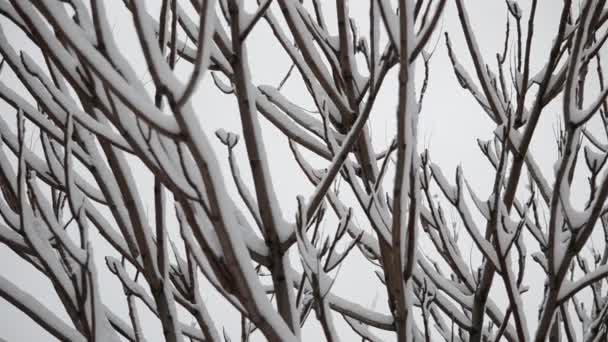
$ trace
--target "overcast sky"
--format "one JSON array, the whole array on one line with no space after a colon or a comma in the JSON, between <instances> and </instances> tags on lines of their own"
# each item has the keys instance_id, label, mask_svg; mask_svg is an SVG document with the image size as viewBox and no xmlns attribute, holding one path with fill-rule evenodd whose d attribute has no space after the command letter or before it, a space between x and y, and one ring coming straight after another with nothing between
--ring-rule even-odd
<instances>
[{"instance_id":1,"label":"overcast sky","mask_svg":"<svg viewBox=\"0 0 608 342\"><path fill-rule=\"evenodd\" d=\"M443 167L450 180L457 165L462 165L466 176L484 199L491 191L492 171L490 166L478 149L476 139L492 139L494 127L468 93L460 88L447 57L443 33L448 31L461 61L473 73L453 2L449 0L442 22L441 38L437 32L429 47L440 37L430 67L429 87L424 101L419 130L419 147L429 147L432 160ZM291 157L286 138L264 120L265 143L270 156L273 181L285 218L294 221L297 195L309 195L312 189ZM256 85L268 84L276 86L290 67L291 63L270 32L265 22L261 22L254 30L248 42L252 76ZM385 291L373 274L371 267L362 267L363 259L357 251L341 270L334 291L339 292L365 306L373 307L379 311L387 311ZM506 6L504 0L467 0L466 4L480 46L487 61L494 61L496 52L502 49L506 15ZM223 94L216 90L208 75L195 96L195 108L204 131L210 136L219 128L240 133L240 122L235 98ZM48 281L29 266L22 262L6 247L0 245L0 269L3 275L48 305L62 317L66 317ZM397 98L396 67L388 76L370 120L372 140L377 151L382 150L393 138ZM119 45L142 79L150 79L141 55L130 17L119 0L105 0ZM532 53L532 74L536 73L547 58L561 10L561 1L540 1L535 27L536 31ZM0 298L0 337L10 341L47 341L53 339L19 311ZM553 164L557 157L554 139L554 127L560 107L554 105L544 112L532 149L544 171L552 177ZM98 237L94 237L96 244L96 259L103 283L104 302L125 318L127 313L120 284L106 270L103 255L116 254ZM203 294L219 327L224 326L232 337L238 337L240 324L232 308L210 291ZM304 108L313 109L312 102L298 76L290 79L282 90L286 96ZM352 14L359 22L360 31L367 36L368 0L352 0L350 5ZM134 161L144 200L152 208L150 174ZM0 23L16 48L22 48L34 54L30 47L22 45L23 37L8 20L2 19ZM162 334L156 319L140 310L152 329L147 335L148 341L160 341ZM534 321L539 295L525 295L529 318ZM9 69L4 67L0 80L17 89L22 89ZM311 341L322 333L316 323L306 324L304 333ZM250 177L242 142L237 148L244 178ZM227 170L227 154L222 145L213 138L222 167ZM355 336L340 318L339 328L346 342ZM334 1L323 1L328 17L335 13ZM191 67L182 62L177 69L185 79ZM14 111L1 102L2 115L12 116ZM158 13L157 1L150 1L150 12ZM520 1L526 19L528 14L528 1ZM226 172L227 182L235 195L236 190ZM419 67L415 72L420 80L423 74L423 69ZM358 223L366 224L365 218L357 214ZM470 240L462 239L461 244L470 247ZM496 290L497 302L501 303L500 291ZM534 331L535 323L531 322L530 330ZM255 4L253 0L246 0L248 5ZM273 4L272 9L280 16Z\"/></svg>"}]
</instances>

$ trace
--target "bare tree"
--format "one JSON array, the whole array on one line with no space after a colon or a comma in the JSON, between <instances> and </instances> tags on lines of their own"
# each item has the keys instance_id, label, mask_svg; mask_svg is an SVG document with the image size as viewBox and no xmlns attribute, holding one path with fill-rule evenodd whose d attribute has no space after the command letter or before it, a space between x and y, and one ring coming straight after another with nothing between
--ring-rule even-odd
<instances>
[{"instance_id":1,"label":"bare tree","mask_svg":"<svg viewBox=\"0 0 608 342\"><path fill-rule=\"evenodd\" d=\"M335 0L336 17L325 15L327 1L258 0L254 13L245 10L246 0L162 0L159 13L153 13L142 0L107 1L99 0L0 0L0 13L14 24L42 58L10 41L0 25L0 49L5 73L14 73L26 91L0 80L0 96L17 114L0 116L0 216L0 242L49 279L69 318L67 322L0 273L0 296L25 313L53 336L63 341L145 341L144 323L139 313L142 304L157 317L166 341L222 341L230 338L210 313L200 282L206 282L241 314L241 341L248 341L256 330L268 341L302 341L301 328L313 313L326 340L336 342L344 338L336 322L344 320L363 341L380 341L379 330L393 332L397 341L604 341L608 336L608 219L607 212L608 104L601 55L608 33L608 8L605 0L554 1L562 10L549 52L535 51L536 0L524 12L516 0L506 0L504 47L492 62L485 60L463 0L454 0L461 31L444 34L446 47L456 78L496 126L489 141L477 141L495 177L487 199L481 199L460 167L452 182L430 158L431 152L419 146L418 122L429 81L430 63L447 0L374 0L358 3L369 11L366 33L348 10L356 1ZM288 139L293 156L313 190L309 197L297 196L298 213L285 213L277 197L261 122L267 120ZM215 135L226 148L230 175L222 170L212 136L203 129L208 109L192 106L200 82L211 77L220 91L237 98L240 133L218 130ZM266 25L293 64L277 86L254 85L249 65L247 38L260 25ZM341 268L356 253L362 255L388 298L385 312L351 301L332 289ZM561 125L555 130L559 156L552 175L542 169L530 148L542 114L557 103ZM105 256L106 266L122 284L129 317L123 317L101 299L103 281L96 266L92 233L102 235L118 256ZM397 89L396 132L386 149L372 145L369 123L382 86ZM106 5L128 10L151 82L141 81L128 54L117 45ZM137 161L153 175L153 209L147 212L134 165ZM301 109L302 98L289 98L282 89L287 80L297 79L308 90L302 96L315 105L313 112ZM471 262L455 227L461 226L481 257ZM235 152L244 144L251 179L240 174L244 163ZM524 299L526 293L543 293L541 307L531 307ZM574 197L570 190L585 185L586 200ZM454 48L450 36L464 36L465 47ZM398 72L397 85L384 82L390 71ZM28 134L39 139L40 149L26 142ZM227 181L233 182L240 196L230 196ZM185 79L177 69L181 64L190 67ZM532 260L545 274L531 274ZM338 182L347 187L352 197L339 190ZM435 250L422 252L423 240ZM459 60L473 61L470 71ZM322 229L323 223L336 224L334 229ZM457 217L449 218L445 210L455 210Z\"/></svg>"}]
</instances>

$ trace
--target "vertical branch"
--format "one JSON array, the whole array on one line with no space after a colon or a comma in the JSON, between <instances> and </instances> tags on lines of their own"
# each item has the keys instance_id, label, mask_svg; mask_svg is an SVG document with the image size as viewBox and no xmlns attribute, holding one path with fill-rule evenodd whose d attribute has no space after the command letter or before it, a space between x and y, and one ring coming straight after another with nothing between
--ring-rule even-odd
<instances>
[{"instance_id":1,"label":"vertical branch","mask_svg":"<svg viewBox=\"0 0 608 342\"><path fill-rule=\"evenodd\" d=\"M165 198L162 185L159 179L155 176L154 185L154 203L157 246L157 262L159 270L159 274L163 281L168 281L168 266L167 235L165 221L166 206L165 202Z\"/></svg>"},{"instance_id":2,"label":"vertical branch","mask_svg":"<svg viewBox=\"0 0 608 342\"><path fill-rule=\"evenodd\" d=\"M397 162L393 192L392 255L392 266L387 275L394 295L396 313L395 322L399 342L411 341L413 337L412 298L412 286L411 279L415 261L416 245L416 229L419 200L419 185L417 151L417 132L418 112L415 91L414 64L409 62L409 57L414 45L414 37L413 0L401 0L399 4L400 12L400 51L399 94L397 114Z\"/></svg>"},{"instance_id":3,"label":"vertical branch","mask_svg":"<svg viewBox=\"0 0 608 342\"><path fill-rule=\"evenodd\" d=\"M522 77L522 84L516 84L517 89L519 89L519 94L516 112L515 117L514 126L517 127L523 124L522 114L525 107L525 101L528 88L529 79L530 63L530 58L532 46L532 42L534 31L534 21L536 12L537 4L537 0L533 0L530 14L528 24L528 29L526 41L524 63L524 69Z\"/></svg>"},{"instance_id":4,"label":"vertical branch","mask_svg":"<svg viewBox=\"0 0 608 342\"><path fill-rule=\"evenodd\" d=\"M199 15L199 31L197 39L197 46L196 59L194 63L194 70L179 99L175 107L179 108L183 106L190 98L196 89L198 84L206 72L210 60L211 38L214 31L215 19L215 0L203 0ZM175 42L172 46L172 57L177 50Z\"/></svg>"},{"instance_id":5,"label":"vertical branch","mask_svg":"<svg viewBox=\"0 0 608 342\"><path fill-rule=\"evenodd\" d=\"M490 77L486 68L486 63L484 62L472 28L466 8L464 6L463 0L456 0L458 14L465 37L470 55L472 57L474 66L484 94L496 122L501 123L505 117L504 110L490 79Z\"/></svg>"},{"instance_id":6,"label":"vertical branch","mask_svg":"<svg viewBox=\"0 0 608 342\"><path fill-rule=\"evenodd\" d=\"M568 19L570 14L571 0L565 0L562 11L557 35L552 46L547 64L547 70L544 74L537 93L536 98L523 134L520 145L514 158L506 187L504 198L504 202L509 209L514 200L521 173L532 138L534 132L540 119L540 115L545 104L544 101L545 94L549 91L550 82L553 74L553 70L556 66L559 59L562 43L568 23ZM521 106L525 106L522 102Z\"/></svg>"},{"instance_id":7,"label":"vertical branch","mask_svg":"<svg viewBox=\"0 0 608 342\"><path fill-rule=\"evenodd\" d=\"M349 0L336 0L339 38L339 55L345 87L346 93L350 107L355 111L357 107L357 100L358 95L356 92L355 82L353 76L353 69L355 68L354 51L352 44L352 37L350 33L351 31L348 26L349 24Z\"/></svg>"},{"instance_id":8,"label":"vertical branch","mask_svg":"<svg viewBox=\"0 0 608 342\"><path fill-rule=\"evenodd\" d=\"M232 64L234 71L235 87L241 118L242 127L257 197L260 215L266 235L266 241L270 250L271 263L270 267L279 313L295 335L299 336L299 318L296 311L295 297L289 273L289 262L287 253L281 247L281 230L284 223L281 217L280 208L274 191L260 125L254 100L249 87L250 74L248 64L245 42L241 40L241 17L245 14L240 12L243 6L242 0L229 0L229 11L231 19L232 44L234 54Z\"/></svg>"}]
</instances>

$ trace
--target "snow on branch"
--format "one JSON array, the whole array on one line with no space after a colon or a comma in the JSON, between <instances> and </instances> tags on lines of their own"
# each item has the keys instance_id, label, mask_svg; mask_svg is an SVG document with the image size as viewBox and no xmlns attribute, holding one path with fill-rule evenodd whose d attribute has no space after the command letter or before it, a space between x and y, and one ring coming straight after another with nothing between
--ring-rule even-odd
<instances>
[{"instance_id":1,"label":"snow on branch","mask_svg":"<svg viewBox=\"0 0 608 342\"><path fill-rule=\"evenodd\" d=\"M240 337L242 342L260 338L273 342L306 341L311 330L328 341L352 340L381 341L386 335L401 341L543 341L564 336L569 340L601 341L608 337L606 282L608 271L608 129L608 94L602 57L608 37L606 1L589 0L554 3L514 1L487 5L507 20L480 20L463 0L450 7L447 0L354 1L238 0L159 0L159 7L148 1L0 1L0 13L11 22L0 27L0 96L5 106L0 126L0 244L17 255L24 267L47 279L65 317L17 286L8 272L0 274L0 296L57 339L73 341L145 341L150 325L157 325L164 341L224 341ZM419 145L428 124L423 115L451 115L440 110L429 113L437 104L459 114L460 94L468 95L488 119L474 134L479 149L449 152L456 158L476 154L490 163L456 168L454 181L433 147ZM121 309L107 303L107 274L96 268L99 256L122 289ZM538 17L553 14L545 6L560 6L556 32L550 32L548 45ZM499 51L488 54L478 25L498 33ZM452 68L455 83L443 82L433 72L436 59ZM363 298L370 292L386 300L369 304L342 291L347 286ZM386 120L385 111L394 119L383 144L377 133ZM554 130L556 150L548 153L544 132ZM259 67L259 51L272 58L271 68ZM442 32L444 17L450 16L461 24ZM446 50L429 46L444 33ZM288 173L288 186L276 175ZM240 332L227 329L240 320ZM153 314L148 323L141 308ZM387 110L387 97L397 105ZM461 59L468 54L472 67Z\"/></svg>"}]
</instances>

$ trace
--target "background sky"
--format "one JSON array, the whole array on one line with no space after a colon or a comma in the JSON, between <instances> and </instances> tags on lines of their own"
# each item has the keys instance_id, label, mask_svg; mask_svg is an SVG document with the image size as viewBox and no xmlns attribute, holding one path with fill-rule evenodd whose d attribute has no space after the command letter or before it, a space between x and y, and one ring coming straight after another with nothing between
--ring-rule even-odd
<instances>
[{"instance_id":1,"label":"background sky","mask_svg":"<svg viewBox=\"0 0 608 342\"><path fill-rule=\"evenodd\" d=\"M493 175L490 165L479 151L476 139L488 140L493 137L494 126L470 95L459 86L447 56L443 32L448 32L460 61L474 75L453 1L448 1L440 28L427 47L437 46L430 64L429 86L424 100L419 129L419 146L430 150L431 159L442 167L451 182L456 166L461 164L466 175L482 199L490 194ZM267 121L263 120L265 146L269 154L274 186L285 218L294 222L297 195L308 196L313 190L292 158L286 138ZM292 63L275 40L265 22L260 21L248 39L249 60L254 84L277 86ZM378 311L387 312L385 289L372 272L357 250L341 270L333 291ZM485 61L495 61L495 54L502 49L507 12L504 0L466 0L466 5ZM240 122L236 99L215 89L208 74L193 99L203 129L209 137L219 128L240 133ZM67 318L49 282L4 246L0 246L0 273L46 304L59 315ZM388 76L374 108L369 125L376 151L383 150L393 138L397 98L396 66ZM142 58L130 15L119 0L105 0L117 42L142 80L149 81L150 77ZM531 74L538 72L547 58L561 10L561 1L540 1L535 24L536 35L533 42ZM557 154L554 133L561 106L557 102L544 111L531 150L550 181ZM26 316L0 298L0 337L10 341L49 341L53 338L38 327ZM127 310L120 284L107 270L102 257L115 254L101 238L95 235L96 260L103 284L102 295L105 303L126 319ZM208 287L203 296L220 329L223 325L233 338L238 338L240 322L232 309ZM298 75L293 75L283 89L283 94L303 108L315 109ZM143 200L152 209L152 175L137 162L133 161ZM362 35L367 36L369 0L351 0L351 14L357 21ZM0 23L14 46L40 57L40 53L24 42L24 36L4 17ZM146 319L148 341L160 341L162 334L157 320L142 306L139 314ZM540 293L531 292L524 296L531 332L535 327L535 316ZM231 193L236 196L236 190L229 178L226 149L213 137L216 152L224 170ZM243 175L252 186L244 146L241 142L236 149ZM311 317L304 330L305 341L322 336L317 322ZM333 1L322 1L330 29L335 35L335 5ZM6 66L2 71L0 80L23 93L23 88ZM342 320L337 319L344 342L356 337ZM178 72L185 80L192 68L182 61L178 65ZM506 301L499 285L491 296L500 304ZM14 117L14 110L0 102L1 116ZM459 242L465 255L470 251L471 241L464 236ZM157 16L159 3L147 0L149 10ZM528 1L520 1L526 22L529 11ZM359 212L355 218L362 227L369 224ZM254 10L255 0L245 0L249 10ZM419 82L422 78L423 70L420 66L415 73ZM471 257L474 265L479 259L479 254L474 252ZM423 249L432 257L433 248L429 245ZM541 271L530 264L529 273ZM280 18L280 13L273 4L271 8ZM331 231L333 224L330 219L327 229ZM177 227L172 236L179 237ZM532 283L536 278L530 277L527 282ZM429 244L423 238L420 244Z\"/></svg>"}]
</instances>

